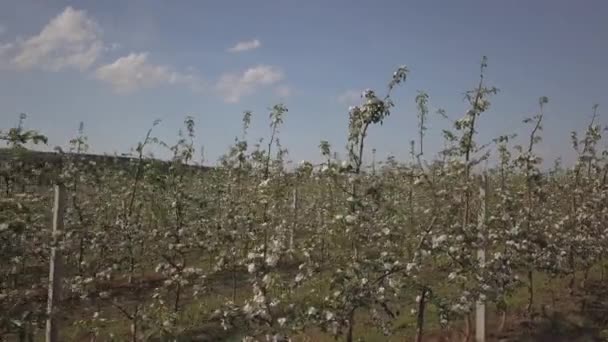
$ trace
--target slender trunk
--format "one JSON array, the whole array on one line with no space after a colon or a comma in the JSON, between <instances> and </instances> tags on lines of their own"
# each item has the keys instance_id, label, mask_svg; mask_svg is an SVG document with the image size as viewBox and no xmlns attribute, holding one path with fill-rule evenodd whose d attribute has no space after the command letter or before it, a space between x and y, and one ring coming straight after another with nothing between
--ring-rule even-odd
<instances>
[{"instance_id":1,"label":"slender trunk","mask_svg":"<svg viewBox=\"0 0 608 342\"><path fill-rule=\"evenodd\" d=\"M34 330L31 325L31 322L28 323L29 328L27 334L27 341L30 342L34 342Z\"/></svg>"},{"instance_id":2,"label":"slender trunk","mask_svg":"<svg viewBox=\"0 0 608 342\"><path fill-rule=\"evenodd\" d=\"M586 286L588 280L589 274L591 267L592 266L587 266L585 269L583 277L583 280L581 282L581 287L584 289Z\"/></svg>"},{"instance_id":3,"label":"slender trunk","mask_svg":"<svg viewBox=\"0 0 608 342\"><path fill-rule=\"evenodd\" d=\"M181 294L182 288L180 283L178 282L176 290L174 306L174 313L178 313L179 311L179 305Z\"/></svg>"},{"instance_id":4,"label":"slender trunk","mask_svg":"<svg viewBox=\"0 0 608 342\"><path fill-rule=\"evenodd\" d=\"M584 273L583 278L580 285L583 295L581 306L581 312L584 312L586 308L587 304L587 298L588 292L586 287L587 279L588 281L589 272L591 267L587 266L589 267L586 267Z\"/></svg>"},{"instance_id":5,"label":"slender trunk","mask_svg":"<svg viewBox=\"0 0 608 342\"><path fill-rule=\"evenodd\" d=\"M346 341L347 342L353 342L353 331L355 323L355 309L352 309L349 315L348 322Z\"/></svg>"},{"instance_id":6,"label":"slender trunk","mask_svg":"<svg viewBox=\"0 0 608 342\"><path fill-rule=\"evenodd\" d=\"M418 342L422 342L424 323L424 317L425 313L426 303L427 288L423 288L421 292L420 299L418 305L417 328L415 341Z\"/></svg>"},{"instance_id":7,"label":"slender trunk","mask_svg":"<svg viewBox=\"0 0 608 342\"><path fill-rule=\"evenodd\" d=\"M128 282L129 284L133 284L134 280L135 259L133 255L133 254L132 250L130 253L129 260L129 269Z\"/></svg>"},{"instance_id":8,"label":"slender trunk","mask_svg":"<svg viewBox=\"0 0 608 342\"><path fill-rule=\"evenodd\" d=\"M244 245L242 257L245 258L246 258L249 252L250 246L250 240L246 240ZM251 229L249 226L248 228L249 232Z\"/></svg>"},{"instance_id":9,"label":"slender trunk","mask_svg":"<svg viewBox=\"0 0 608 342\"><path fill-rule=\"evenodd\" d=\"M528 273L528 296L527 314L530 318L532 317L534 301L534 293L533 274L533 270L529 270Z\"/></svg>"},{"instance_id":10,"label":"slender trunk","mask_svg":"<svg viewBox=\"0 0 608 342\"><path fill-rule=\"evenodd\" d=\"M138 319L139 305L135 304L134 312L131 318L130 333L131 331L131 342L137 342L138 340L138 332L139 334L138 327Z\"/></svg>"},{"instance_id":11,"label":"slender trunk","mask_svg":"<svg viewBox=\"0 0 608 342\"><path fill-rule=\"evenodd\" d=\"M321 239L322 239L321 244L321 259L320 261L322 266L324 264L325 250L325 240L322 236Z\"/></svg>"},{"instance_id":12,"label":"slender trunk","mask_svg":"<svg viewBox=\"0 0 608 342\"><path fill-rule=\"evenodd\" d=\"M571 279L570 279L568 287L569 289L569 294L572 295L574 294L575 290L576 276L576 272L573 266L573 261L571 261L572 263ZM573 259L573 258L571 255L571 259ZM572 255L572 253L570 254Z\"/></svg>"},{"instance_id":13,"label":"slender trunk","mask_svg":"<svg viewBox=\"0 0 608 342\"><path fill-rule=\"evenodd\" d=\"M271 156L272 146L274 142L277 129L278 122L274 122L272 126L272 131L270 140L268 144L267 151L264 173L264 181L268 180L270 176L270 170ZM267 254L269 236L268 235L268 223L269 219L268 215L269 201L267 200L264 206L262 222L263 222L264 235L263 256L263 260L266 260Z\"/></svg>"},{"instance_id":14,"label":"slender trunk","mask_svg":"<svg viewBox=\"0 0 608 342\"><path fill-rule=\"evenodd\" d=\"M357 243L359 231L359 229L357 229L351 234L351 250L353 257L354 260L358 260L358 248ZM355 180L352 185L352 189L351 189L353 197L357 198L357 180ZM350 205L350 211L353 216L356 212L355 202L353 201Z\"/></svg>"},{"instance_id":15,"label":"slender trunk","mask_svg":"<svg viewBox=\"0 0 608 342\"><path fill-rule=\"evenodd\" d=\"M131 342L137 342L138 338L137 339L138 329L137 322L136 318L132 318L134 319L131 322L130 328L131 338Z\"/></svg>"},{"instance_id":16,"label":"slender trunk","mask_svg":"<svg viewBox=\"0 0 608 342\"><path fill-rule=\"evenodd\" d=\"M469 342L471 338L472 332L472 326L471 315L469 312L466 316L465 321L465 331L463 341L465 342Z\"/></svg>"},{"instance_id":17,"label":"slender trunk","mask_svg":"<svg viewBox=\"0 0 608 342\"><path fill-rule=\"evenodd\" d=\"M236 303L237 289L237 274L236 261L233 254L232 267L232 299L233 303Z\"/></svg>"},{"instance_id":18,"label":"slender trunk","mask_svg":"<svg viewBox=\"0 0 608 342\"><path fill-rule=\"evenodd\" d=\"M263 223L263 235L264 239L263 250L263 260L265 261L267 258L267 253L269 237L268 227L268 223L267 212L268 204L265 204L264 210Z\"/></svg>"},{"instance_id":19,"label":"slender trunk","mask_svg":"<svg viewBox=\"0 0 608 342\"><path fill-rule=\"evenodd\" d=\"M500 314L499 325L497 331L500 333L504 331L506 320L506 308L502 310L501 310Z\"/></svg>"},{"instance_id":20,"label":"slender trunk","mask_svg":"<svg viewBox=\"0 0 608 342\"><path fill-rule=\"evenodd\" d=\"M19 341L20 342L27 342L26 339L26 332L24 328L25 327L19 327L18 337Z\"/></svg>"},{"instance_id":21,"label":"slender trunk","mask_svg":"<svg viewBox=\"0 0 608 342\"><path fill-rule=\"evenodd\" d=\"M79 242L78 262L78 269L79 275L83 276L82 275L83 271L83 267L82 263L84 258L84 246L85 248L84 240L84 236L81 236Z\"/></svg>"}]
</instances>

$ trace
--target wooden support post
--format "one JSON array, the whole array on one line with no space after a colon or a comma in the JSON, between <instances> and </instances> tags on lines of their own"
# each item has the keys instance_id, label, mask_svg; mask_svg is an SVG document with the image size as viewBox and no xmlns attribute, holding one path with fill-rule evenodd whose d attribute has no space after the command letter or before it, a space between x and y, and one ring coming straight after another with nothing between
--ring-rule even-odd
<instances>
[{"instance_id":1,"label":"wooden support post","mask_svg":"<svg viewBox=\"0 0 608 342\"><path fill-rule=\"evenodd\" d=\"M297 229L298 213L299 208L298 201L298 189L296 186L293 191L293 200L292 204L293 212L293 217L294 221L292 225L290 230L289 243L289 252L293 254L295 250L294 242L295 236L295 230Z\"/></svg>"},{"instance_id":2,"label":"wooden support post","mask_svg":"<svg viewBox=\"0 0 608 342\"><path fill-rule=\"evenodd\" d=\"M477 254L480 270L484 273L485 263L485 248L486 238L485 234L486 230L487 194L486 195L488 179L484 173L480 179L479 195L480 207L478 218L478 241L480 242ZM479 299L476 301L476 333L475 342L485 342L486 314L485 302Z\"/></svg>"},{"instance_id":3,"label":"wooden support post","mask_svg":"<svg viewBox=\"0 0 608 342\"><path fill-rule=\"evenodd\" d=\"M52 229L52 242L50 254L48 288L46 332L46 342L58 342L58 331L56 315L57 313L57 306L61 297L61 284L62 262L60 253L58 246L64 226L65 198L65 191L63 185L59 184L54 186L54 199Z\"/></svg>"}]
</instances>

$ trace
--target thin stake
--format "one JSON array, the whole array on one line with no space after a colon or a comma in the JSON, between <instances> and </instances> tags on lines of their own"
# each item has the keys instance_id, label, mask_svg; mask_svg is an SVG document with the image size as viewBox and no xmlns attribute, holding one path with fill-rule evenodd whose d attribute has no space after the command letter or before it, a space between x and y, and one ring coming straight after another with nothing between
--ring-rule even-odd
<instances>
[{"instance_id":1,"label":"thin stake","mask_svg":"<svg viewBox=\"0 0 608 342\"><path fill-rule=\"evenodd\" d=\"M482 273L485 266L485 226L487 206L486 192L487 184L487 179L485 173L481 178L480 188L479 189L480 209L478 217L478 232L481 244L477 252L477 255L480 268ZM479 299L476 301L476 342L485 342L485 329L486 325L485 323L486 317L485 302Z\"/></svg>"},{"instance_id":2,"label":"thin stake","mask_svg":"<svg viewBox=\"0 0 608 342\"><path fill-rule=\"evenodd\" d=\"M289 239L289 249L290 253L293 253L295 249L294 248L294 242L295 230L297 229L298 211L298 189L296 186L293 191L293 200L292 205L294 217L294 221L292 226L291 227Z\"/></svg>"},{"instance_id":3,"label":"thin stake","mask_svg":"<svg viewBox=\"0 0 608 342\"><path fill-rule=\"evenodd\" d=\"M60 235L64 227L65 195L63 185L54 185L54 199L52 229L52 242L50 254L49 272L47 305L46 338L46 342L58 342L58 330L56 317L57 311L57 305L61 298L61 284L62 262L60 253L57 247L60 239Z\"/></svg>"}]
</instances>

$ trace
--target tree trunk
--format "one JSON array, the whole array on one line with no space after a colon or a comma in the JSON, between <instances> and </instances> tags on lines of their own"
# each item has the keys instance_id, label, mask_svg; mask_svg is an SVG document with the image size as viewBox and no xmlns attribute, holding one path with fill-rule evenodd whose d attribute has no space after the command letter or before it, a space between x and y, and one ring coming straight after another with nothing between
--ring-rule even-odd
<instances>
[{"instance_id":1,"label":"tree trunk","mask_svg":"<svg viewBox=\"0 0 608 342\"><path fill-rule=\"evenodd\" d=\"M78 267L77 265L78 271L78 273L81 277L83 274L83 267L82 263L84 259L85 248L84 237L84 232L80 232L83 234L80 238L79 243L78 262Z\"/></svg>"},{"instance_id":2,"label":"tree trunk","mask_svg":"<svg viewBox=\"0 0 608 342\"><path fill-rule=\"evenodd\" d=\"M130 327L131 337L131 342L137 342L138 339L137 338L138 331L137 330L137 323L136 318L134 318L131 323Z\"/></svg>"},{"instance_id":3,"label":"tree trunk","mask_svg":"<svg viewBox=\"0 0 608 342\"><path fill-rule=\"evenodd\" d=\"M425 287L424 287L421 292L420 299L418 305L417 328L415 341L418 342L422 342L424 323L424 319L426 303L427 288Z\"/></svg>"},{"instance_id":4,"label":"tree trunk","mask_svg":"<svg viewBox=\"0 0 608 342\"><path fill-rule=\"evenodd\" d=\"M506 309L503 309L500 314L500 315L499 325L497 330L500 334L501 333L504 331L506 320Z\"/></svg>"},{"instance_id":5,"label":"tree trunk","mask_svg":"<svg viewBox=\"0 0 608 342\"><path fill-rule=\"evenodd\" d=\"M129 262L129 269L128 282L129 284L133 284L134 280L135 259L133 255L133 251L131 249L130 253Z\"/></svg>"},{"instance_id":6,"label":"tree trunk","mask_svg":"<svg viewBox=\"0 0 608 342\"><path fill-rule=\"evenodd\" d=\"M463 341L465 342L469 342L472 334L471 330L472 330L471 314L469 312L466 316L465 321L465 331Z\"/></svg>"},{"instance_id":7,"label":"tree trunk","mask_svg":"<svg viewBox=\"0 0 608 342\"><path fill-rule=\"evenodd\" d=\"M534 292L533 275L533 271L529 269L528 274L528 292L529 298L528 296L527 314L530 318L532 317L534 302Z\"/></svg>"},{"instance_id":8,"label":"tree trunk","mask_svg":"<svg viewBox=\"0 0 608 342\"><path fill-rule=\"evenodd\" d=\"M131 333L131 342L137 342L138 340L138 335L139 333L138 328L138 323L139 305L135 304L134 310L131 319L130 331Z\"/></svg>"},{"instance_id":9,"label":"tree trunk","mask_svg":"<svg viewBox=\"0 0 608 342\"><path fill-rule=\"evenodd\" d=\"M352 309L349 315L348 323L348 327L346 339L346 342L353 342L353 331L355 323L355 317L354 319L355 313L355 309Z\"/></svg>"},{"instance_id":10,"label":"tree trunk","mask_svg":"<svg viewBox=\"0 0 608 342\"><path fill-rule=\"evenodd\" d=\"M178 282L175 295L174 308L174 313L178 313L179 311L179 306L182 288L180 283Z\"/></svg>"},{"instance_id":11,"label":"tree trunk","mask_svg":"<svg viewBox=\"0 0 608 342\"><path fill-rule=\"evenodd\" d=\"M576 274L575 268L574 253L572 246L570 249L569 257L570 267L572 268L571 279L568 286L569 288L569 295L573 295L575 290Z\"/></svg>"},{"instance_id":12,"label":"tree trunk","mask_svg":"<svg viewBox=\"0 0 608 342\"><path fill-rule=\"evenodd\" d=\"M233 303L236 303L237 289L237 274L236 261L233 253L232 268L232 299Z\"/></svg>"}]
</instances>

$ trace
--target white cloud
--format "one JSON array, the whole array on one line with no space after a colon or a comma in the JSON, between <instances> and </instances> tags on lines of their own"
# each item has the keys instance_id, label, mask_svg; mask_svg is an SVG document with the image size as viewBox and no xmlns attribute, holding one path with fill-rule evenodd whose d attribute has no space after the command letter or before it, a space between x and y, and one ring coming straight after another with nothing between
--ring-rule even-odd
<instances>
[{"instance_id":1,"label":"white cloud","mask_svg":"<svg viewBox=\"0 0 608 342\"><path fill-rule=\"evenodd\" d=\"M278 96L282 98L286 98L292 95L293 92L290 86L286 85L280 85L275 88L275 92Z\"/></svg>"},{"instance_id":2,"label":"white cloud","mask_svg":"<svg viewBox=\"0 0 608 342\"><path fill-rule=\"evenodd\" d=\"M106 64L100 64L99 60L106 53L124 48L119 43L105 44L102 38L102 30L95 20L88 16L86 12L68 6L42 28L38 34L24 38L19 38L7 43L0 42L0 69L7 68L23 71L37 69L49 71L59 71L69 69L74 69L93 76L97 80L108 84L118 93L129 93L137 90L167 85L184 85L197 92L209 89L193 69L179 70L170 65L157 64L151 61L148 53L131 53ZM289 86L281 83L285 77L282 69L268 65L259 65L243 71L223 73L211 88L227 102L234 103L239 101L242 97L253 94L262 88L271 88L276 95L283 97L291 96L292 91ZM227 51L233 52L243 52L259 48L262 44L257 38L252 40L239 42ZM0 25L0 34L4 33L4 27Z\"/></svg>"},{"instance_id":3,"label":"white cloud","mask_svg":"<svg viewBox=\"0 0 608 342\"><path fill-rule=\"evenodd\" d=\"M0 41L0 70L4 69L5 68L10 68L9 56L10 54L14 49L14 44L10 43L1 43Z\"/></svg>"},{"instance_id":4,"label":"white cloud","mask_svg":"<svg viewBox=\"0 0 608 342\"><path fill-rule=\"evenodd\" d=\"M359 101L360 103L362 91L354 90L347 90L342 93L337 97L337 101L342 104L345 105L352 105L357 104Z\"/></svg>"},{"instance_id":5,"label":"white cloud","mask_svg":"<svg viewBox=\"0 0 608 342\"><path fill-rule=\"evenodd\" d=\"M236 53L237 52L242 52L259 48L261 46L261 42L257 39L252 39L254 40L238 42L237 44L227 50L230 52Z\"/></svg>"},{"instance_id":6,"label":"white cloud","mask_svg":"<svg viewBox=\"0 0 608 342\"><path fill-rule=\"evenodd\" d=\"M100 66L95 73L96 78L110 84L117 93L129 93L139 89L147 88L151 88L163 85L186 84L196 91L202 87L200 80L195 75L181 73L174 70L170 67L165 65L159 65L148 62L148 53L132 53L128 55L120 58L110 64Z\"/></svg>"},{"instance_id":7,"label":"white cloud","mask_svg":"<svg viewBox=\"0 0 608 342\"><path fill-rule=\"evenodd\" d=\"M113 51L117 50L121 48L121 45L118 43L113 43L105 47L105 51Z\"/></svg>"},{"instance_id":8,"label":"white cloud","mask_svg":"<svg viewBox=\"0 0 608 342\"><path fill-rule=\"evenodd\" d=\"M3 55L7 55L14 47L14 44L10 43L0 43L0 59L1 59Z\"/></svg>"},{"instance_id":9,"label":"white cloud","mask_svg":"<svg viewBox=\"0 0 608 342\"><path fill-rule=\"evenodd\" d=\"M54 18L43 28L39 34L15 43L15 54L11 61L11 65L20 70L40 69L54 71L71 68L82 70L88 69L98 58L104 49L101 37L101 30L95 21L88 17L85 11L76 10L68 6L63 12Z\"/></svg>"},{"instance_id":10,"label":"white cloud","mask_svg":"<svg viewBox=\"0 0 608 342\"><path fill-rule=\"evenodd\" d=\"M270 86L276 84L284 79L284 74L282 70L274 66L260 65L255 67L248 69L241 73L229 73L222 75L216 85L216 87L226 102L233 103L239 102L241 97L255 93L260 87Z\"/></svg>"}]
</instances>

